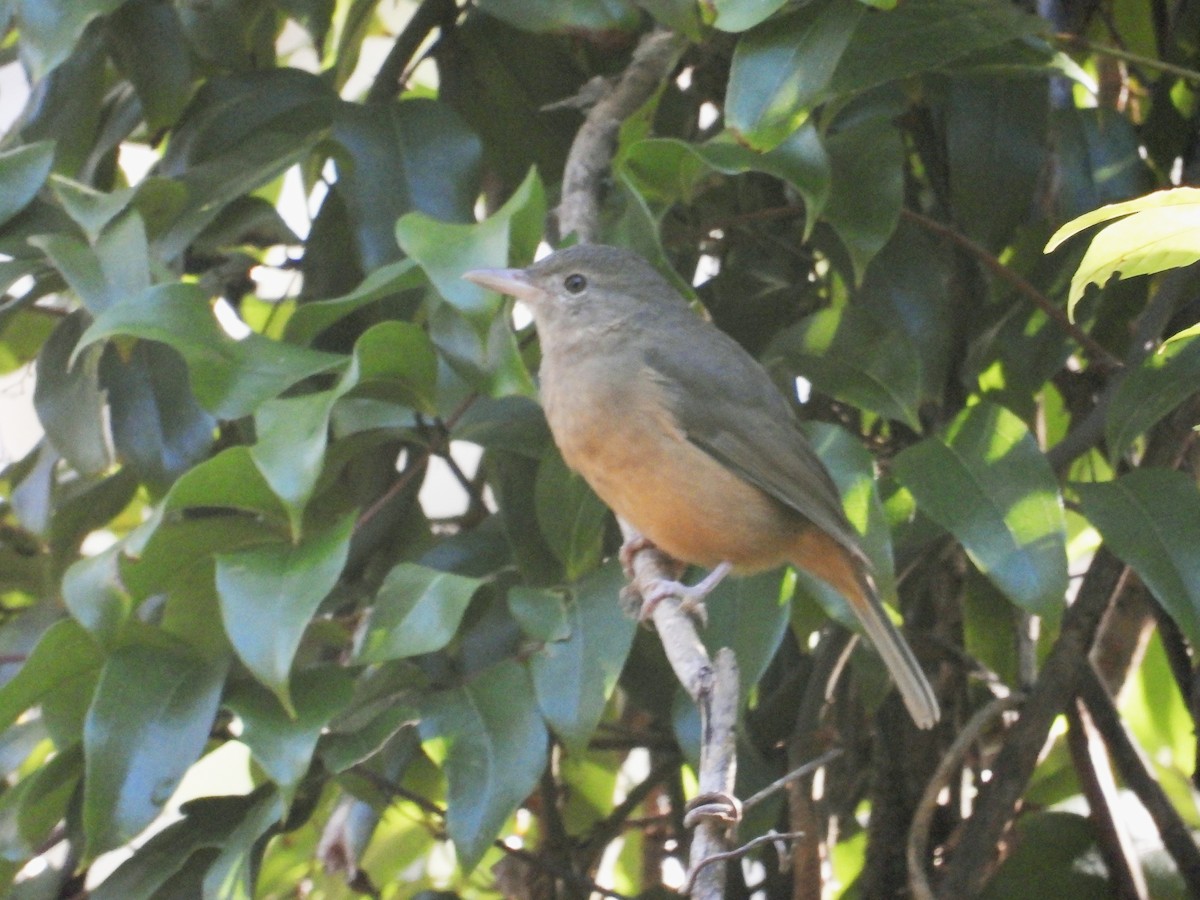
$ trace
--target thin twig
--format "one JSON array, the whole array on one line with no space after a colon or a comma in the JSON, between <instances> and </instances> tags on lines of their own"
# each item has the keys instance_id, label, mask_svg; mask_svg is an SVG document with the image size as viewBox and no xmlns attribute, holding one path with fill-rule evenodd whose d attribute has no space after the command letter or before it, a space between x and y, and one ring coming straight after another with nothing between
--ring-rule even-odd
<instances>
[{"instance_id":1,"label":"thin twig","mask_svg":"<svg viewBox=\"0 0 1200 900\"><path fill-rule=\"evenodd\" d=\"M1061 33L1055 36L1056 41L1061 44L1082 49L1173 75L1196 84L1200 84L1200 71L1180 66L1157 59L1110 46L1099 44L1079 35Z\"/></svg>"},{"instance_id":2,"label":"thin twig","mask_svg":"<svg viewBox=\"0 0 1200 900\"><path fill-rule=\"evenodd\" d=\"M1200 850L1186 825L1152 772L1149 764L1129 734L1107 690L1090 664L1082 674L1079 684L1079 692L1125 783L1138 797L1155 823L1167 851L1174 860L1191 896L1200 898Z\"/></svg>"},{"instance_id":3,"label":"thin twig","mask_svg":"<svg viewBox=\"0 0 1200 900\"><path fill-rule=\"evenodd\" d=\"M812 773L836 759L844 753L843 747L834 747L812 760L796 768L746 799L742 805L744 811L748 810L790 784Z\"/></svg>"},{"instance_id":4,"label":"thin twig","mask_svg":"<svg viewBox=\"0 0 1200 900\"><path fill-rule=\"evenodd\" d=\"M964 235L940 222L909 209L901 208L901 215L910 221L950 241L968 252L993 274L1007 283L1032 302L1063 331L1068 334L1096 360L1116 369L1120 369L1124 363L1068 318L1066 312L1015 271L1005 265L987 250Z\"/></svg>"},{"instance_id":5,"label":"thin twig","mask_svg":"<svg viewBox=\"0 0 1200 900\"><path fill-rule=\"evenodd\" d=\"M1096 832L1098 849L1105 862L1115 895L1122 900L1145 900L1148 896L1146 882L1131 838L1118 811L1120 800L1110 764L1099 733L1087 707L1077 700L1066 709L1068 725L1067 743L1078 780L1089 807L1091 819Z\"/></svg>"},{"instance_id":6,"label":"thin twig","mask_svg":"<svg viewBox=\"0 0 1200 900\"><path fill-rule=\"evenodd\" d=\"M805 836L805 832L778 832L761 835L735 849L714 854L707 857L700 861L690 874L681 891L684 896L688 896L692 890L699 875L703 869L713 863L741 857L761 845L770 843L775 844L785 841L797 840Z\"/></svg>"},{"instance_id":7,"label":"thin twig","mask_svg":"<svg viewBox=\"0 0 1200 900\"><path fill-rule=\"evenodd\" d=\"M1023 695L1011 694L1004 697L995 698L975 713L958 734L953 742L943 755L936 770L927 784L914 814L906 848L910 887L917 900L933 900L934 896L925 870L931 824L940 793L958 773L961 765L968 752L984 731L1005 713L1018 707L1023 701Z\"/></svg>"}]
</instances>

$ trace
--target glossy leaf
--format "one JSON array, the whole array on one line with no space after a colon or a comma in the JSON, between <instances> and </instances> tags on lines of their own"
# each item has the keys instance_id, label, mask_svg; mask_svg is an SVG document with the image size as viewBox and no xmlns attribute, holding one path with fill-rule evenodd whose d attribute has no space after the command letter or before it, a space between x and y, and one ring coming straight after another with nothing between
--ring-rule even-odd
<instances>
[{"instance_id":1,"label":"glossy leaf","mask_svg":"<svg viewBox=\"0 0 1200 900\"><path fill-rule=\"evenodd\" d=\"M1112 277L1127 278L1188 265L1200 258L1200 188L1175 188L1154 193L1138 199L1108 205L1072 220L1057 231L1046 245L1046 252L1051 252L1067 239L1094 225L1118 219L1096 233L1072 279L1067 311L1072 312L1089 284L1105 285Z\"/></svg>"},{"instance_id":2,"label":"glossy leaf","mask_svg":"<svg viewBox=\"0 0 1200 900\"><path fill-rule=\"evenodd\" d=\"M528 661L541 714L569 751L583 753L599 722L605 706L615 687L632 644L636 623L622 608L618 598L625 581L619 565L613 563L594 571L572 586L565 607L568 636L564 639L547 641Z\"/></svg>"},{"instance_id":3,"label":"glossy leaf","mask_svg":"<svg viewBox=\"0 0 1200 900\"><path fill-rule=\"evenodd\" d=\"M1200 387L1200 340L1193 338L1170 342L1158 352L1148 356L1139 367L1129 372L1117 389L1110 402L1105 427L1109 459L1115 461L1122 457L1136 438L1147 431Z\"/></svg>"},{"instance_id":4,"label":"glossy leaf","mask_svg":"<svg viewBox=\"0 0 1200 900\"><path fill-rule=\"evenodd\" d=\"M134 837L158 815L190 765L201 755L214 718L224 678L224 667L191 660L177 648L137 644L117 650L105 664L84 726L86 772L83 799L83 822L90 856L117 847Z\"/></svg>"},{"instance_id":5,"label":"glossy leaf","mask_svg":"<svg viewBox=\"0 0 1200 900\"><path fill-rule=\"evenodd\" d=\"M482 583L479 579L429 569L410 563L402 563L389 572L378 591L372 609L363 625L357 642L356 657L359 662L369 663L414 656L439 650L452 639L471 599Z\"/></svg>"},{"instance_id":6,"label":"glossy leaf","mask_svg":"<svg viewBox=\"0 0 1200 900\"><path fill-rule=\"evenodd\" d=\"M543 537L564 566L567 580L575 580L596 567L600 560L608 509L579 475L569 470L557 453L549 453L542 460L534 487L537 518Z\"/></svg>"},{"instance_id":7,"label":"glossy leaf","mask_svg":"<svg viewBox=\"0 0 1200 900\"><path fill-rule=\"evenodd\" d=\"M547 760L547 733L538 710L530 679L523 668L512 660L497 664L462 687L433 694L426 700L420 731L424 743L443 764L448 784L447 805L447 826L464 872L474 869L511 814L536 786Z\"/></svg>"},{"instance_id":8,"label":"glossy leaf","mask_svg":"<svg viewBox=\"0 0 1200 900\"><path fill-rule=\"evenodd\" d=\"M765 23L741 37L735 50L725 103L726 118L730 128L753 147L767 149L774 147L803 123L812 107L824 97L834 73L866 8L862 4L843 0L821 0L779 19Z\"/></svg>"},{"instance_id":9,"label":"glossy leaf","mask_svg":"<svg viewBox=\"0 0 1200 900\"><path fill-rule=\"evenodd\" d=\"M318 740L331 719L350 702L352 694L351 672L335 667L319 667L298 673L290 691L296 713L290 715L272 694L252 683L241 685L232 691L226 702L243 723L244 729L241 739L249 746L256 762L279 788L285 803L289 803L301 780L309 769Z\"/></svg>"},{"instance_id":10,"label":"glossy leaf","mask_svg":"<svg viewBox=\"0 0 1200 900\"><path fill-rule=\"evenodd\" d=\"M42 349L37 365L38 377L34 392L34 405L48 438L55 448L82 475L97 475L112 465L112 446L104 411L104 394L99 381L100 351L95 348L81 355L79 342L86 320L79 314L74 314L62 320Z\"/></svg>"},{"instance_id":11,"label":"glossy leaf","mask_svg":"<svg viewBox=\"0 0 1200 900\"><path fill-rule=\"evenodd\" d=\"M1132 567L1191 642L1200 641L1200 568L1194 549L1200 530L1200 494L1193 479L1179 472L1162 469L1143 469L1131 472L1112 482L1075 485L1083 504L1084 513L1099 531L1109 549Z\"/></svg>"},{"instance_id":12,"label":"glossy leaf","mask_svg":"<svg viewBox=\"0 0 1200 900\"><path fill-rule=\"evenodd\" d=\"M178 119L191 95L194 74L192 57L178 13L173 5L144 0L127 0L111 19L109 32L116 64L126 72L136 90L148 124L153 129L169 126Z\"/></svg>"},{"instance_id":13,"label":"glossy leaf","mask_svg":"<svg viewBox=\"0 0 1200 900\"><path fill-rule=\"evenodd\" d=\"M921 428L918 412L921 392L921 357L906 336L854 304L838 308L829 308L816 313L781 334L767 351L766 360L769 365L778 359L811 382L818 390L887 418L899 420L918 432Z\"/></svg>"},{"instance_id":14,"label":"glossy leaf","mask_svg":"<svg viewBox=\"0 0 1200 900\"><path fill-rule=\"evenodd\" d=\"M24 61L29 67L33 78L40 79L65 60L69 56L88 23L96 17L106 15L121 5L124 0L17 0L15 10L21 35L21 48Z\"/></svg>"},{"instance_id":15,"label":"glossy leaf","mask_svg":"<svg viewBox=\"0 0 1200 900\"><path fill-rule=\"evenodd\" d=\"M409 213L396 222L395 235L402 249L419 264L442 296L477 326L496 317L500 305L495 295L462 278L462 273L472 268L508 266L510 259L525 264L532 258L541 235L545 209L544 189L536 171L531 170L524 181L503 206L481 224L468 225L439 221L423 213Z\"/></svg>"},{"instance_id":16,"label":"glossy leaf","mask_svg":"<svg viewBox=\"0 0 1200 900\"><path fill-rule=\"evenodd\" d=\"M0 688L0 725L8 727L25 711L37 705L47 696L73 680L82 679L97 672L104 660L97 643L75 622L65 618L57 622L46 630L18 672Z\"/></svg>"},{"instance_id":17,"label":"glossy leaf","mask_svg":"<svg viewBox=\"0 0 1200 900\"><path fill-rule=\"evenodd\" d=\"M915 496L918 508L957 538L975 565L1015 603L1035 614L1052 614L1062 607L1067 586L1064 513L1054 474L1023 422L1004 408L982 402L965 410L941 433L903 451L893 461L893 473Z\"/></svg>"},{"instance_id":18,"label":"glossy leaf","mask_svg":"<svg viewBox=\"0 0 1200 900\"><path fill-rule=\"evenodd\" d=\"M216 581L222 620L232 645L246 667L292 711L288 682L292 663L302 637L320 603L332 589L345 564L354 518L348 517L322 531L311 532L297 544L277 543L216 556Z\"/></svg>"},{"instance_id":19,"label":"glossy leaf","mask_svg":"<svg viewBox=\"0 0 1200 900\"><path fill-rule=\"evenodd\" d=\"M288 339L296 343L305 344L346 316L365 306L400 292L422 286L425 282L424 275L411 259L406 258L380 267L374 270L353 290L343 296L302 304L288 321L285 334Z\"/></svg>"},{"instance_id":20,"label":"glossy leaf","mask_svg":"<svg viewBox=\"0 0 1200 900\"><path fill-rule=\"evenodd\" d=\"M35 143L0 152L0 225L4 224L29 204L45 182L50 172L54 156L54 144L48 140Z\"/></svg>"},{"instance_id":21,"label":"glossy leaf","mask_svg":"<svg viewBox=\"0 0 1200 900\"><path fill-rule=\"evenodd\" d=\"M344 357L279 343L252 332L239 341L226 334L218 324L204 292L194 284L176 283L155 286L119 303L98 316L81 338L75 353L100 340L122 335L160 341L173 347L188 361L193 391L203 406L219 418L237 418L248 414L302 378L344 365Z\"/></svg>"}]
</instances>

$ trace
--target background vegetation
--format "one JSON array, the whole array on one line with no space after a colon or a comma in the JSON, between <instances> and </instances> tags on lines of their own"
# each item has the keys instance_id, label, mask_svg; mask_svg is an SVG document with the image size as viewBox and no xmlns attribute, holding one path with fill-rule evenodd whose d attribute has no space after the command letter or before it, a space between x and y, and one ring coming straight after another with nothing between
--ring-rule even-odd
<instances>
[{"instance_id":1,"label":"background vegetation","mask_svg":"<svg viewBox=\"0 0 1200 900\"><path fill-rule=\"evenodd\" d=\"M1200 2L1062 0L1030 10L998 0L903 1L479 0L0 0L4 60L24 67L32 93L0 152L0 370L33 369L44 440L0 474L0 882L11 897L520 897L647 896L682 881L700 727L653 634L621 612L614 523L556 455L535 398L537 344L501 301L459 278L466 267L528 263L541 242L563 242L552 211L588 105L625 72L642 34L670 28L668 77L615 132L598 237L645 253L790 387L801 377L802 412L943 702L944 721L930 733L913 728L870 650L852 646L837 599L784 571L726 584L711 600L706 643L736 651L743 694L736 791L742 799L813 758L822 769L747 809L738 842L775 830L803 835L754 848L729 874L728 897L891 896L927 888L952 898L1200 895L1194 717L1200 706L1193 652L1200 639L1200 506L1193 435L1200 384L1199 293L1192 268L1083 288L1083 282L1186 263L1197 225L1191 196L1097 251L1073 290L1088 235L1042 252L1058 226L1099 206L1194 180L1198 167ZM461 487L461 507L435 513L426 483L437 470ZM1139 245L1164 236L1172 248L1133 266L1123 254Z\"/></svg>"}]
</instances>

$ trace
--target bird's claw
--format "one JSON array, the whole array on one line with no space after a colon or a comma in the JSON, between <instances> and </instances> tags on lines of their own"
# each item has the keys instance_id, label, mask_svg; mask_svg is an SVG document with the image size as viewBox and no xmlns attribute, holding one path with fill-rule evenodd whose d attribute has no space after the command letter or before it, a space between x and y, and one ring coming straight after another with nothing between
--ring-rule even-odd
<instances>
[{"instance_id":1,"label":"bird's claw","mask_svg":"<svg viewBox=\"0 0 1200 900\"><path fill-rule=\"evenodd\" d=\"M708 617L704 599L712 588L704 586L704 582L694 586L690 586L678 581L663 579L655 579L648 584L642 596L643 600L638 617L641 622L649 621L658 605L663 601L673 597L678 600L680 611L693 617L702 628L707 626Z\"/></svg>"}]
</instances>

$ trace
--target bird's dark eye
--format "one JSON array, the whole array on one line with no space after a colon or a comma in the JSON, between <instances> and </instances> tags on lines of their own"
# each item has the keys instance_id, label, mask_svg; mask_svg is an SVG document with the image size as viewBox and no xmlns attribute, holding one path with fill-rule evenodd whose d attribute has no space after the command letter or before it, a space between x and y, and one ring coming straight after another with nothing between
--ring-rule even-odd
<instances>
[{"instance_id":1,"label":"bird's dark eye","mask_svg":"<svg viewBox=\"0 0 1200 900\"><path fill-rule=\"evenodd\" d=\"M573 294L580 294L587 286L587 279L581 274L575 273L567 276L564 280L563 284L566 290Z\"/></svg>"}]
</instances>

